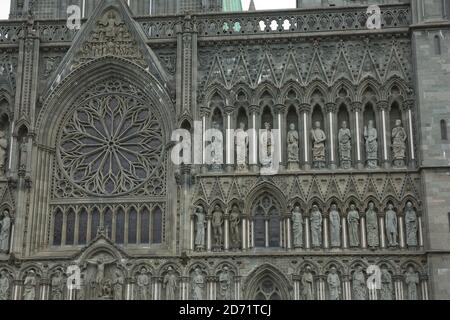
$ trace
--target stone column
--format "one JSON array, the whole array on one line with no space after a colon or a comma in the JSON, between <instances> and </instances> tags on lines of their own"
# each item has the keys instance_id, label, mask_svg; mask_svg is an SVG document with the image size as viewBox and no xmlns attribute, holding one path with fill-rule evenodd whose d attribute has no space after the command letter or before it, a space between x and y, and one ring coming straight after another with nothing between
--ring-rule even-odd
<instances>
[{"instance_id":1,"label":"stone column","mask_svg":"<svg viewBox=\"0 0 450 320\"><path fill-rule=\"evenodd\" d=\"M248 228L247 229L248 221L247 216L243 215L242 215L241 219L242 219L241 225L242 233L241 237L242 237L241 241L242 245L242 250L244 250L248 249L248 236L247 232Z\"/></svg>"},{"instance_id":2,"label":"stone column","mask_svg":"<svg viewBox=\"0 0 450 320\"><path fill-rule=\"evenodd\" d=\"M325 275L321 275L316 277L316 282L318 283L318 287L319 289L315 295L315 298L319 300L327 300L326 291L327 280L327 276Z\"/></svg>"},{"instance_id":3,"label":"stone column","mask_svg":"<svg viewBox=\"0 0 450 320\"><path fill-rule=\"evenodd\" d=\"M348 233L347 220L346 215L348 214L343 212L342 215L341 220L342 246L343 249L347 249L348 247Z\"/></svg>"},{"instance_id":4,"label":"stone column","mask_svg":"<svg viewBox=\"0 0 450 320\"><path fill-rule=\"evenodd\" d=\"M206 149L206 131L209 125L209 121L208 121L210 114L210 110L206 108L202 108L200 113L202 122L202 166L201 171L205 174L208 170L207 160Z\"/></svg>"},{"instance_id":5,"label":"stone column","mask_svg":"<svg viewBox=\"0 0 450 320\"><path fill-rule=\"evenodd\" d=\"M274 159L274 161L279 161L281 171L286 169L287 165L287 148L286 144L287 138L287 134L286 127L287 129L285 113L286 109L286 106L279 104L274 107L276 118L273 120L276 120L276 127L279 131L277 146L278 144L278 159Z\"/></svg>"},{"instance_id":6,"label":"stone column","mask_svg":"<svg viewBox=\"0 0 450 320\"><path fill-rule=\"evenodd\" d=\"M212 245L212 225L211 227L212 221L212 217L211 213L208 213L206 217L207 221L207 248L206 246L207 251L211 251Z\"/></svg>"},{"instance_id":7,"label":"stone column","mask_svg":"<svg viewBox=\"0 0 450 320\"><path fill-rule=\"evenodd\" d=\"M46 278L41 278L39 282L39 285L36 291L36 300L51 300L51 294L50 296L51 290L51 284L50 279Z\"/></svg>"},{"instance_id":8,"label":"stone column","mask_svg":"<svg viewBox=\"0 0 450 320\"><path fill-rule=\"evenodd\" d=\"M189 300L189 279L191 279L187 276L185 276L180 278L181 292L181 300Z\"/></svg>"},{"instance_id":9,"label":"stone column","mask_svg":"<svg viewBox=\"0 0 450 320\"><path fill-rule=\"evenodd\" d=\"M292 236L291 219L291 214L290 212L286 214L286 239L287 245L286 247L289 251L292 247Z\"/></svg>"},{"instance_id":10,"label":"stone column","mask_svg":"<svg viewBox=\"0 0 450 320\"><path fill-rule=\"evenodd\" d=\"M354 157L356 160L356 169L364 169L363 156L363 151L364 139L362 139L362 130L364 126L363 122L362 107L362 102L353 102L351 109L354 115L354 125L353 129L354 133L353 135L354 139L354 143L356 143L356 150L351 150L356 152L356 156Z\"/></svg>"},{"instance_id":11,"label":"stone column","mask_svg":"<svg viewBox=\"0 0 450 320\"><path fill-rule=\"evenodd\" d=\"M259 147L258 149L259 138L258 140L259 134L259 118L260 106L253 105L249 108L251 128L254 130L249 131L249 161L250 167L252 172L258 172L259 168L259 157L258 153Z\"/></svg>"},{"instance_id":12,"label":"stone column","mask_svg":"<svg viewBox=\"0 0 450 320\"><path fill-rule=\"evenodd\" d=\"M301 300L301 293L300 289L301 285L301 277L302 276L294 274L296 275L292 275L293 285L294 283L294 300Z\"/></svg>"},{"instance_id":13,"label":"stone column","mask_svg":"<svg viewBox=\"0 0 450 320\"><path fill-rule=\"evenodd\" d=\"M135 299L134 294L134 289L136 285L135 283L135 279L131 278L132 277L127 277L126 281L125 292L125 300L131 300ZM153 290L153 285L152 287L152 292Z\"/></svg>"},{"instance_id":14,"label":"stone column","mask_svg":"<svg viewBox=\"0 0 450 320\"><path fill-rule=\"evenodd\" d=\"M329 223L328 225L329 217L329 211L325 211L327 212L323 212L322 216L323 218L322 226L323 230L323 247L324 249L328 249L330 247L329 244Z\"/></svg>"},{"instance_id":15,"label":"stone column","mask_svg":"<svg viewBox=\"0 0 450 320\"><path fill-rule=\"evenodd\" d=\"M426 275L420 275L420 288L421 292L422 300L429 300L428 289L428 276Z\"/></svg>"},{"instance_id":16,"label":"stone column","mask_svg":"<svg viewBox=\"0 0 450 320\"><path fill-rule=\"evenodd\" d=\"M342 278L343 291L342 298L344 300L350 300L352 299L351 292L351 287L350 276L346 275L343 275Z\"/></svg>"},{"instance_id":17,"label":"stone column","mask_svg":"<svg viewBox=\"0 0 450 320\"><path fill-rule=\"evenodd\" d=\"M381 249L385 249L386 247L386 242L385 223L385 216L384 212L380 211L381 212L378 212L379 225L380 239L380 247Z\"/></svg>"},{"instance_id":18,"label":"stone column","mask_svg":"<svg viewBox=\"0 0 450 320\"><path fill-rule=\"evenodd\" d=\"M328 146L330 161L330 169L335 170L337 167L338 162L339 164L338 158L338 154L336 146L338 145L337 140L337 134L336 134L338 126L337 121L337 109L335 103L327 103L326 106L329 126L328 124Z\"/></svg>"},{"instance_id":19,"label":"stone column","mask_svg":"<svg viewBox=\"0 0 450 320\"><path fill-rule=\"evenodd\" d=\"M195 217L192 213L190 216L191 217L190 222L190 250L193 251L195 250Z\"/></svg>"},{"instance_id":20,"label":"stone column","mask_svg":"<svg viewBox=\"0 0 450 320\"><path fill-rule=\"evenodd\" d=\"M265 247L268 248L269 246L269 217L265 217L264 221L265 223ZM253 232L252 233L253 235Z\"/></svg>"},{"instance_id":21,"label":"stone column","mask_svg":"<svg viewBox=\"0 0 450 320\"><path fill-rule=\"evenodd\" d=\"M224 250L227 251L229 250L230 246L230 239L229 220L229 213L227 210L224 215Z\"/></svg>"},{"instance_id":22,"label":"stone column","mask_svg":"<svg viewBox=\"0 0 450 320\"><path fill-rule=\"evenodd\" d=\"M225 133L226 139L226 157L225 162L226 172L232 172L234 167L234 153L235 155L234 146L234 131L232 131L234 128L232 118L233 113L234 109L233 106L227 106L225 109L225 119L226 129L224 135Z\"/></svg>"},{"instance_id":23,"label":"stone column","mask_svg":"<svg viewBox=\"0 0 450 320\"><path fill-rule=\"evenodd\" d=\"M366 226L366 221L365 212L363 211L361 212L360 213L360 225L361 243L361 247L362 249L366 249L367 247Z\"/></svg>"},{"instance_id":24,"label":"stone column","mask_svg":"<svg viewBox=\"0 0 450 320\"><path fill-rule=\"evenodd\" d=\"M403 276L399 275L400 276L394 276L393 278L394 282L395 294L395 299L398 300L404 300L403 289Z\"/></svg>"},{"instance_id":25,"label":"stone column","mask_svg":"<svg viewBox=\"0 0 450 320\"><path fill-rule=\"evenodd\" d=\"M216 293L218 279L217 278L216 276L208 276L207 279L207 296L206 300L216 300L216 299L217 291Z\"/></svg>"},{"instance_id":26,"label":"stone column","mask_svg":"<svg viewBox=\"0 0 450 320\"><path fill-rule=\"evenodd\" d=\"M310 230L310 223L309 212L305 212L304 214L305 234L305 243L304 245L305 249L310 249L311 247Z\"/></svg>"},{"instance_id":27,"label":"stone column","mask_svg":"<svg viewBox=\"0 0 450 320\"><path fill-rule=\"evenodd\" d=\"M418 241L420 249L421 248L423 248L424 244L423 230L422 213L423 212L419 211L417 212L418 220L418 235L419 241Z\"/></svg>"},{"instance_id":28,"label":"stone column","mask_svg":"<svg viewBox=\"0 0 450 320\"><path fill-rule=\"evenodd\" d=\"M12 300L22 300L22 294L23 280L12 280L13 284L12 296Z\"/></svg>"},{"instance_id":29,"label":"stone column","mask_svg":"<svg viewBox=\"0 0 450 320\"><path fill-rule=\"evenodd\" d=\"M163 281L162 277L158 276L154 276L156 277L153 277L154 289L153 295L153 299L151 300L163 300L161 299L161 295L162 281Z\"/></svg>"},{"instance_id":30,"label":"stone column","mask_svg":"<svg viewBox=\"0 0 450 320\"><path fill-rule=\"evenodd\" d=\"M309 131L311 127L309 114L311 111L311 105L305 103L300 105L300 112L303 130L303 157L304 169L308 171L311 167L310 146L310 133Z\"/></svg>"},{"instance_id":31,"label":"stone column","mask_svg":"<svg viewBox=\"0 0 450 320\"><path fill-rule=\"evenodd\" d=\"M415 168L417 163L416 159L415 148L415 138L413 133L414 131L414 124L413 126L414 121L413 117L414 101L413 99L409 99L404 102L404 107L405 107L404 111L406 112L407 118L408 123L407 124L408 139L410 152L410 156L409 167L411 168Z\"/></svg>"},{"instance_id":32,"label":"stone column","mask_svg":"<svg viewBox=\"0 0 450 320\"><path fill-rule=\"evenodd\" d=\"M235 275L234 277L235 295L234 299L236 300L240 300L241 298L241 276L239 276Z\"/></svg>"},{"instance_id":33,"label":"stone column","mask_svg":"<svg viewBox=\"0 0 450 320\"><path fill-rule=\"evenodd\" d=\"M388 168L390 167L390 143L388 140L388 133L387 131L389 127L388 126L388 102L386 101L379 101L377 104L378 109L380 110L381 116L381 123L382 151L382 159L383 167L387 169Z\"/></svg>"},{"instance_id":34,"label":"stone column","mask_svg":"<svg viewBox=\"0 0 450 320\"><path fill-rule=\"evenodd\" d=\"M406 249L405 236L404 228L405 230L404 221L403 213L398 210L397 214L398 218L399 232L399 243L400 249Z\"/></svg>"}]
</instances>

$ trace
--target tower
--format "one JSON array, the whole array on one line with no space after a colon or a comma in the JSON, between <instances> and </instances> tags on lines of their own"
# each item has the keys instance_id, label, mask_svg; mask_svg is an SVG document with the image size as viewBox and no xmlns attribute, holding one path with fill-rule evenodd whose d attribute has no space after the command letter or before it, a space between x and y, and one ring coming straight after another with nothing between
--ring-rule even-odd
<instances>
[{"instance_id":1,"label":"tower","mask_svg":"<svg viewBox=\"0 0 450 320\"><path fill-rule=\"evenodd\" d=\"M233 12L242 11L242 4L241 0L223 0L223 11L226 12Z\"/></svg>"}]
</instances>

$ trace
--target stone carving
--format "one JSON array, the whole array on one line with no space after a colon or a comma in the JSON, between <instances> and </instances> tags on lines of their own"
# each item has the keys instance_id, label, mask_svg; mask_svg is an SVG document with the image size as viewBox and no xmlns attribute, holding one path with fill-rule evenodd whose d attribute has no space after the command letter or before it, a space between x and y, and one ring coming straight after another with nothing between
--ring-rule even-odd
<instances>
[{"instance_id":1,"label":"stone carving","mask_svg":"<svg viewBox=\"0 0 450 320\"><path fill-rule=\"evenodd\" d=\"M245 123L241 122L240 125L239 129L235 130L235 135L236 157L237 167L238 171L246 171L247 169L247 161L249 141L249 137L247 132L245 129Z\"/></svg>"},{"instance_id":2,"label":"stone carving","mask_svg":"<svg viewBox=\"0 0 450 320\"><path fill-rule=\"evenodd\" d=\"M299 134L295 127L295 123L291 123L289 129L290 127L290 129L287 135L288 151L288 162L297 163L298 163L299 159Z\"/></svg>"},{"instance_id":3,"label":"stone carving","mask_svg":"<svg viewBox=\"0 0 450 320\"><path fill-rule=\"evenodd\" d=\"M149 290L150 284L150 278L148 274L148 271L146 267L142 267L140 270L136 280L136 287L137 291L136 298L139 300L149 300L150 298Z\"/></svg>"},{"instance_id":4,"label":"stone carving","mask_svg":"<svg viewBox=\"0 0 450 320\"><path fill-rule=\"evenodd\" d=\"M220 135L215 135L211 137L210 154L210 162L211 166L210 166L212 171L220 171L222 170L223 160L223 135L221 139ZM217 122L213 122L213 129L217 130L218 132L222 132L220 126Z\"/></svg>"},{"instance_id":5,"label":"stone carving","mask_svg":"<svg viewBox=\"0 0 450 320\"><path fill-rule=\"evenodd\" d=\"M293 238L293 242L294 248L299 248L303 247L303 220L302 213L299 206L295 206L295 207L292 212L292 220Z\"/></svg>"},{"instance_id":6,"label":"stone carving","mask_svg":"<svg viewBox=\"0 0 450 320\"><path fill-rule=\"evenodd\" d=\"M395 211L392 209L394 208L392 204L389 204L385 219L386 219L386 232L389 246L393 247L397 246L397 240L398 228L397 215Z\"/></svg>"},{"instance_id":7,"label":"stone carving","mask_svg":"<svg viewBox=\"0 0 450 320\"><path fill-rule=\"evenodd\" d=\"M306 300L314 300L315 296L314 289L314 279L313 275L311 271L311 267L307 266L304 273L301 278L302 290L303 299Z\"/></svg>"},{"instance_id":8,"label":"stone carving","mask_svg":"<svg viewBox=\"0 0 450 320\"><path fill-rule=\"evenodd\" d=\"M354 272L352 281L353 295L354 300L366 300L367 296L367 286L366 279L363 270L362 266L358 266L355 272Z\"/></svg>"},{"instance_id":9,"label":"stone carving","mask_svg":"<svg viewBox=\"0 0 450 320\"><path fill-rule=\"evenodd\" d=\"M261 138L261 144L266 147L266 151L265 155L264 152L261 157L261 163L263 167L269 167L272 165L273 157L273 147L274 139L272 131L270 125L270 123L266 122L265 125L265 130L262 131Z\"/></svg>"},{"instance_id":10,"label":"stone carving","mask_svg":"<svg viewBox=\"0 0 450 320\"><path fill-rule=\"evenodd\" d=\"M327 281L329 294L329 300L340 300L341 292L341 282L339 276L335 267L330 268L330 272L327 277Z\"/></svg>"},{"instance_id":11,"label":"stone carving","mask_svg":"<svg viewBox=\"0 0 450 320\"><path fill-rule=\"evenodd\" d=\"M241 214L239 209L237 205L235 204L234 204L230 213L229 217L230 225L230 229L231 247L234 248L239 248L240 246L240 218Z\"/></svg>"},{"instance_id":12,"label":"stone carving","mask_svg":"<svg viewBox=\"0 0 450 320\"><path fill-rule=\"evenodd\" d=\"M167 274L164 276L163 283L163 287L165 290L165 299L168 300L176 300L177 296L176 293L178 286L178 278L174 270L170 265L167 270Z\"/></svg>"},{"instance_id":13,"label":"stone carving","mask_svg":"<svg viewBox=\"0 0 450 320\"><path fill-rule=\"evenodd\" d=\"M231 294L232 276L227 266L224 266L222 271L219 276L220 295L223 301L224 300L231 300Z\"/></svg>"},{"instance_id":14,"label":"stone carving","mask_svg":"<svg viewBox=\"0 0 450 320\"><path fill-rule=\"evenodd\" d=\"M125 282L124 276L122 274L118 269L117 271L116 269L114 278L113 283L114 300L123 300L123 297Z\"/></svg>"},{"instance_id":15,"label":"stone carving","mask_svg":"<svg viewBox=\"0 0 450 320\"><path fill-rule=\"evenodd\" d=\"M27 143L28 145L28 139L25 137L23 137L21 143L20 141L19 150L19 160L20 158L19 165L19 171L23 171L26 170L27 166L28 152L28 148Z\"/></svg>"},{"instance_id":16,"label":"stone carving","mask_svg":"<svg viewBox=\"0 0 450 320\"><path fill-rule=\"evenodd\" d=\"M4 210L1 222L0 223L1 226L0 231L0 253L8 253L9 251L10 242L11 230L11 221L10 214L8 210Z\"/></svg>"},{"instance_id":17,"label":"stone carving","mask_svg":"<svg viewBox=\"0 0 450 320\"><path fill-rule=\"evenodd\" d=\"M5 270L2 270L0 273L0 300L9 300L10 296L10 280L8 274Z\"/></svg>"},{"instance_id":18,"label":"stone carving","mask_svg":"<svg viewBox=\"0 0 450 320\"><path fill-rule=\"evenodd\" d=\"M198 267L194 270L194 274L192 280L192 296L193 300L204 300L205 277L203 274L202 270Z\"/></svg>"},{"instance_id":19,"label":"stone carving","mask_svg":"<svg viewBox=\"0 0 450 320\"><path fill-rule=\"evenodd\" d=\"M317 205L313 205L310 221L311 225L311 229L312 243L313 247L320 247L322 243L322 215Z\"/></svg>"},{"instance_id":20,"label":"stone carving","mask_svg":"<svg viewBox=\"0 0 450 320\"><path fill-rule=\"evenodd\" d=\"M414 270L414 267L410 266L408 269L407 274L406 272L405 282L407 286L407 294L408 300L418 300L418 293L419 277L418 273Z\"/></svg>"},{"instance_id":21,"label":"stone carving","mask_svg":"<svg viewBox=\"0 0 450 320\"><path fill-rule=\"evenodd\" d=\"M223 213L219 205L216 205L212 214L212 225L214 241L214 248L217 250L221 249L223 244L223 223L224 225Z\"/></svg>"},{"instance_id":22,"label":"stone carving","mask_svg":"<svg viewBox=\"0 0 450 320\"><path fill-rule=\"evenodd\" d=\"M418 226L418 221L416 211L415 211L411 202L407 202L405 213L406 235L406 237L407 245L411 247L416 247L418 244L417 236Z\"/></svg>"},{"instance_id":23,"label":"stone carving","mask_svg":"<svg viewBox=\"0 0 450 320\"><path fill-rule=\"evenodd\" d=\"M23 288L23 300L35 300L36 298L36 291L37 281L36 276L34 270L29 270L31 271L28 271L27 275L24 281Z\"/></svg>"},{"instance_id":24,"label":"stone carving","mask_svg":"<svg viewBox=\"0 0 450 320\"><path fill-rule=\"evenodd\" d=\"M64 294L65 282L63 276L62 270L58 270L52 278L51 283L51 294L52 300L63 300Z\"/></svg>"},{"instance_id":25,"label":"stone carving","mask_svg":"<svg viewBox=\"0 0 450 320\"><path fill-rule=\"evenodd\" d=\"M108 298L112 297L112 290L113 292L112 284L110 279L105 279L105 268L110 265L116 262L116 259L110 259L108 260L102 255L95 259L87 260L86 263L93 266L95 270L92 284L97 298Z\"/></svg>"},{"instance_id":26,"label":"stone carving","mask_svg":"<svg viewBox=\"0 0 450 320\"><path fill-rule=\"evenodd\" d=\"M366 142L366 158L367 168L372 169L376 169L378 166L378 135L377 130L374 126L374 122L373 120L369 120L368 122L368 126L364 128L364 135Z\"/></svg>"},{"instance_id":27,"label":"stone carving","mask_svg":"<svg viewBox=\"0 0 450 320\"><path fill-rule=\"evenodd\" d=\"M370 248L374 248L379 246L379 231L377 214L374 208L374 203L370 201L368 210L366 212L366 220L367 240L367 244Z\"/></svg>"},{"instance_id":28,"label":"stone carving","mask_svg":"<svg viewBox=\"0 0 450 320\"><path fill-rule=\"evenodd\" d=\"M350 247L359 247L360 243L359 238L359 219L360 221L359 213L356 209L356 206L353 204L351 204L347 219L349 228L348 232L349 236L349 241Z\"/></svg>"},{"instance_id":29,"label":"stone carving","mask_svg":"<svg viewBox=\"0 0 450 320\"><path fill-rule=\"evenodd\" d=\"M8 141L7 139L4 131L0 129L0 176L2 176L6 173L5 172L7 164L8 150Z\"/></svg>"},{"instance_id":30,"label":"stone carving","mask_svg":"<svg viewBox=\"0 0 450 320\"><path fill-rule=\"evenodd\" d=\"M329 214L330 226L330 239L331 247L340 247L341 245L341 218L339 212L338 212L336 204L332 204L331 209Z\"/></svg>"},{"instance_id":31,"label":"stone carving","mask_svg":"<svg viewBox=\"0 0 450 320\"><path fill-rule=\"evenodd\" d=\"M198 206L195 210L194 215L196 219L195 240L195 249L200 251L204 249L205 247L205 225L206 227L205 215L204 210L202 206Z\"/></svg>"},{"instance_id":32,"label":"stone carving","mask_svg":"<svg viewBox=\"0 0 450 320\"><path fill-rule=\"evenodd\" d=\"M350 169L352 165L351 153L352 149L352 144L351 142L352 138L350 129L347 127L347 123L348 122L344 121L342 123L342 127L339 131L338 138L339 143L340 165L342 169Z\"/></svg>"},{"instance_id":33,"label":"stone carving","mask_svg":"<svg viewBox=\"0 0 450 320\"><path fill-rule=\"evenodd\" d=\"M316 120L314 129L311 130L311 134L313 142L313 168L320 169L325 168L326 160L326 156L325 145L326 137L325 133L321 128L321 123Z\"/></svg>"},{"instance_id":34,"label":"stone carving","mask_svg":"<svg viewBox=\"0 0 450 320\"><path fill-rule=\"evenodd\" d=\"M402 120L396 120L394 129L392 131L392 155L394 163L394 167L405 167L406 151L406 147L407 135L405 130L402 126Z\"/></svg>"},{"instance_id":35,"label":"stone carving","mask_svg":"<svg viewBox=\"0 0 450 320\"><path fill-rule=\"evenodd\" d=\"M392 293L393 287L392 278L388 270L384 267L381 270L381 284L380 299L383 300L392 300Z\"/></svg>"}]
</instances>

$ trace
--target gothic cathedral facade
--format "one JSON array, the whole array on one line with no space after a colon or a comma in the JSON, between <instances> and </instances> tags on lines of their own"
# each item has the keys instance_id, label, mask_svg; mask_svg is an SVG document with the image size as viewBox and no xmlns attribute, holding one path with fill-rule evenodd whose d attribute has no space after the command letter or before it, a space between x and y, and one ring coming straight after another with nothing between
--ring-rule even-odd
<instances>
[{"instance_id":1,"label":"gothic cathedral facade","mask_svg":"<svg viewBox=\"0 0 450 320\"><path fill-rule=\"evenodd\" d=\"M0 23L0 300L83 300L87 299L146 300L276 300L419 300L450 299L450 144L448 134L450 115L450 1L379 0L380 28L367 28L368 6L377 1L298 1L298 9L282 11L223 12L223 1L146 1L142 0L56 1L12 0L10 19ZM192 133L192 139L182 151L183 163L174 163L174 132ZM78 5L81 15L80 28L71 26L66 15L68 5ZM275 156L259 162L260 148ZM278 163L277 172L263 174L264 167ZM215 128L220 134L208 139L208 128ZM229 0L224 8L240 7Z\"/></svg>"}]
</instances>

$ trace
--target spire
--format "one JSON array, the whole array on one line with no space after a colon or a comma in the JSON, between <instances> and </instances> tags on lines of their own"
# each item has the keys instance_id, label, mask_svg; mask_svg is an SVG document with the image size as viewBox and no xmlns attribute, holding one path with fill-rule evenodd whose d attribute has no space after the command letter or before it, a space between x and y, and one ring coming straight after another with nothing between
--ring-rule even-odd
<instances>
[{"instance_id":1,"label":"spire","mask_svg":"<svg viewBox=\"0 0 450 320\"><path fill-rule=\"evenodd\" d=\"M256 9L255 5L254 0L251 0L250 5L248 11L256 11Z\"/></svg>"},{"instance_id":2,"label":"spire","mask_svg":"<svg viewBox=\"0 0 450 320\"><path fill-rule=\"evenodd\" d=\"M223 11L226 12L234 12L243 11L241 0L223 0Z\"/></svg>"}]
</instances>

